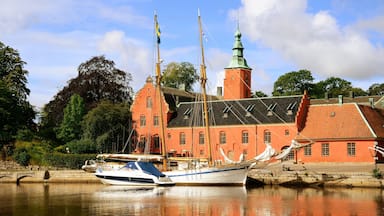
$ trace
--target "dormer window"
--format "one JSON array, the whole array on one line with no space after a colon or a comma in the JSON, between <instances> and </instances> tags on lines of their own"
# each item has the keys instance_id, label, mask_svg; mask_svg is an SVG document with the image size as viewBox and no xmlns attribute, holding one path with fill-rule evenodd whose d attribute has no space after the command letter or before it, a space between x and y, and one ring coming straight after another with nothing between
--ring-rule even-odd
<instances>
[{"instance_id":1,"label":"dormer window","mask_svg":"<svg viewBox=\"0 0 384 216\"><path fill-rule=\"evenodd\" d=\"M230 104L230 106L226 105L226 106L223 110L223 118L227 118L228 116L228 114L232 107Z\"/></svg>"},{"instance_id":2,"label":"dormer window","mask_svg":"<svg viewBox=\"0 0 384 216\"><path fill-rule=\"evenodd\" d=\"M292 115L293 114L293 110L297 104L296 100L295 102L289 104L286 109L287 111L287 115Z\"/></svg>"},{"instance_id":3,"label":"dormer window","mask_svg":"<svg viewBox=\"0 0 384 216\"><path fill-rule=\"evenodd\" d=\"M274 104L270 104L267 109L267 116L272 116L275 108L276 108L277 104L278 103L272 103Z\"/></svg>"},{"instance_id":4,"label":"dormer window","mask_svg":"<svg viewBox=\"0 0 384 216\"><path fill-rule=\"evenodd\" d=\"M191 113L193 109L191 108L187 108L184 113L184 119L188 119L189 118Z\"/></svg>"},{"instance_id":5,"label":"dormer window","mask_svg":"<svg viewBox=\"0 0 384 216\"><path fill-rule=\"evenodd\" d=\"M255 104L249 104L246 108L246 117L249 117L253 114L251 114L255 106Z\"/></svg>"}]
</instances>

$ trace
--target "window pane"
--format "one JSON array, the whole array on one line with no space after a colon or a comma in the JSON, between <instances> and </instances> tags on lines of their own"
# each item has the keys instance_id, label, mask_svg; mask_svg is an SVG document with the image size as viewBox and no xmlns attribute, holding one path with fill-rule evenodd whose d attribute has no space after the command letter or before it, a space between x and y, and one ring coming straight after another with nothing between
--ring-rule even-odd
<instances>
[{"instance_id":1,"label":"window pane","mask_svg":"<svg viewBox=\"0 0 384 216\"><path fill-rule=\"evenodd\" d=\"M304 155L307 156L311 156L311 145L308 145L304 147Z\"/></svg>"},{"instance_id":2,"label":"window pane","mask_svg":"<svg viewBox=\"0 0 384 216\"><path fill-rule=\"evenodd\" d=\"M271 143L271 132L267 130L265 131L264 132L264 143Z\"/></svg>"},{"instance_id":3,"label":"window pane","mask_svg":"<svg viewBox=\"0 0 384 216\"><path fill-rule=\"evenodd\" d=\"M143 115L141 116L140 117L140 126L145 126L146 124L146 119L144 115Z\"/></svg>"},{"instance_id":4,"label":"window pane","mask_svg":"<svg viewBox=\"0 0 384 216\"><path fill-rule=\"evenodd\" d=\"M221 131L220 134L220 144L225 144L226 142L226 136L225 132Z\"/></svg>"},{"instance_id":5,"label":"window pane","mask_svg":"<svg viewBox=\"0 0 384 216\"><path fill-rule=\"evenodd\" d=\"M201 132L199 134L199 144L204 144L204 134L205 133Z\"/></svg>"},{"instance_id":6,"label":"window pane","mask_svg":"<svg viewBox=\"0 0 384 216\"><path fill-rule=\"evenodd\" d=\"M180 145L185 145L186 141L185 140L185 133L181 132L180 135L179 140L180 138Z\"/></svg>"},{"instance_id":7,"label":"window pane","mask_svg":"<svg viewBox=\"0 0 384 216\"><path fill-rule=\"evenodd\" d=\"M248 131L243 131L242 134L242 143L244 144L248 144Z\"/></svg>"},{"instance_id":8,"label":"window pane","mask_svg":"<svg viewBox=\"0 0 384 216\"><path fill-rule=\"evenodd\" d=\"M322 149L322 156L329 156L330 152L329 151L329 143L322 143L322 147L321 145Z\"/></svg>"},{"instance_id":9,"label":"window pane","mask_svg":"<svg viewBox=\"0 0 384 216\"><path fill-rule=\"evenodd\" d=\"M154 117L153 121L155 122L153 122L154 126L158 126L159 124L159 116L154 116Z\"/></svg>"},{"instance_id":10,"label":"window pane","mask_svg":"<svg viewBox=\"0 0 384 216\"><path fill-rule=\"evenodd\" d=\"M355 156L356 154L356 150L355 143L347 143L347 152L348 156Z\"/></svg>"}]
</instances>

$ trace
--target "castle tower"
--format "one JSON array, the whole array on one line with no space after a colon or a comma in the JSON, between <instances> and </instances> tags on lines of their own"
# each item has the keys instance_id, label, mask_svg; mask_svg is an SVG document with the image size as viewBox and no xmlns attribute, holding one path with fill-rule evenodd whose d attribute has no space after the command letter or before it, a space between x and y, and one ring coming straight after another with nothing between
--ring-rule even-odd
<instances>
[{"instance_id":1,"label":"castle tower","mask_svg":"<svg viewBox=\"0 0 384 216\"><path fill-rule=\"evenodd\" d=\"M233 53L232 59L228 67L225 68L224 91L224 99L234 99L251 98L251 68L247 64L246 60L243 55L243 46L241 40L241 34L238 28L235 34L235 41L232 49Z\"/></svg>"}]
</instances>

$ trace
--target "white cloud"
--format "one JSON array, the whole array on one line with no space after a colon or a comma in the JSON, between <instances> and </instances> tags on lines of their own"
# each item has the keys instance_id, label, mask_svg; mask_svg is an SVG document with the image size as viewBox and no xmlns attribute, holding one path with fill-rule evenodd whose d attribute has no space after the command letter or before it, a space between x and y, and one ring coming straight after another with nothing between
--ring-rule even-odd
<instances>
[{"instance_id":1,"label":"white cloud","mask_svg":"<svg viewBox=\"0 0 384 216\"><path fill-rule=\"evenodd\" d=\"M384 61L384 50L381 43L372 43L364 32L357 31L357 28L351 28L353 24L346 26L340 26L335 18L330 15L327 11L319 11L314 14L306 13L307 3L305 0L293 0L288 2L283 0L262 0L258 1L248 0L242 0L242 6L236 11L231 11L232 16L240 15L240 25L243 31L252 41L261 43L271 48L280 53L286 59L291 61L296 65L297 69L305 68L310 70L315 74L324 78L331 76L335 76L347 79L369 79L379 74L383 75ZM369 22L360 21L358 26L371 27L373 26L378 27L382 25L382 19Z\"/></svg>"},{"instance_id":2,"label":"white cloud","mask_svg":"<svg viewBox=\"0 0 384 216\"><path fill-rule=\"evenodd\" d=\"M116 65L121 69L129 73L133 76L134 90L136 90L144 85L146 78L154 75L154 60L150 60L152 59L149 51L142 42L132 39L126 37L123 31L112 31L106 33L103 38L99 42L99 49L107 54L113 55L117 58L120 65Z\"/></svg>"}]
</instances>

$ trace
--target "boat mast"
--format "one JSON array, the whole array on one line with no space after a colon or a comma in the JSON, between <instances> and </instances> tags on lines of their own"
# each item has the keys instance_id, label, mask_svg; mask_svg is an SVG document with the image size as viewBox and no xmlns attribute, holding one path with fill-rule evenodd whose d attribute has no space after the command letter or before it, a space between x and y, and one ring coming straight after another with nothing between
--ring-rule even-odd
<instances>
[{"instance_id":1,"label":"boat mast","mask_svg":"<svg viewBox=\"0 0 384 216\"><path fill-rule=\"evenodd\" d=\"M156 68L156 93L158 101L159 108L160 126L160 136L161 148L163 159L163 169L167 171L167 158L165 141L164 128L163 113L161 95L161 77L162 79L160 68L161 61L160 56L160 50L159 46L160 42L160 32L159 25L157 19L157 15L155 11L154 19L155 27L156 45L157 55Z\"/></svg>"},{"instance_id":2,"label":"boat mast","mask_svg":"<svg viewBox=\"0 0 384 216\"><path fill-rule=\"evenodd\" d=\"M204 55L204 51L202 33L202 27L200 15L200 11L198 9L199 34L200 45L201 51L201 63L200 68L201 78L201 84L203 96L203 108L205 128L205 137L207 141L206 141L208 145L208 154L209 152L208 161L209 165L211 166L213 165L212 150L210 139L209 121L208 114L207 98L206 89L206 80L207 82L206 69Z\"/></svg>"}]
</instances>

